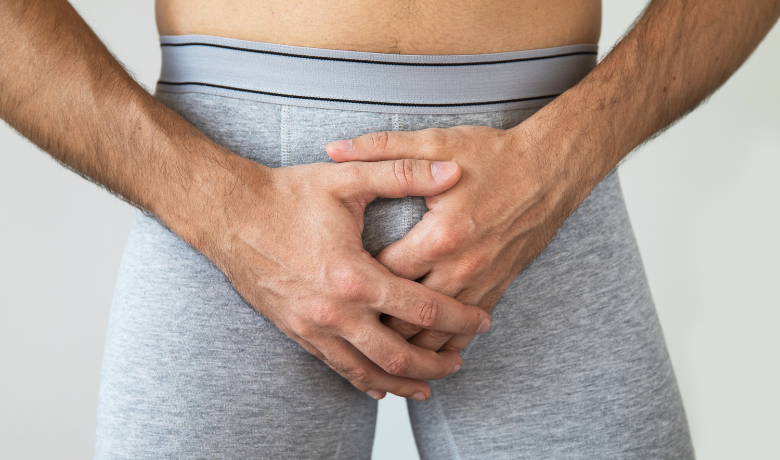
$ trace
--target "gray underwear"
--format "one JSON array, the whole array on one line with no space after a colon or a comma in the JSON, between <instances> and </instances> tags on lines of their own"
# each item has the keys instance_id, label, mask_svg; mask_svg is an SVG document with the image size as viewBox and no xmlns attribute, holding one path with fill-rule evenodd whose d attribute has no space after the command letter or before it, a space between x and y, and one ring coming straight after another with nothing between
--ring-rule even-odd
<instances>
[{"instance_id":1,"label":"gray underwear","mask_svg":"<svg viewBox=\"0 0 780 460\"><path fill-rule=\"evenodd\" d=\"M494 311L492 328L463 350L463 370L432 384L432 398L408 405L418 448L422 459L691 459L693 451L682 403L616 176L612 173L596 187L537 260L514 281ZM378 404L313 357L240 298L224 274L204 256L148 216L138 212L127 243L112 304L100 389L96 458L265 458L269 459L370 458ZM396 55L303 48L202 36L162 37L163 65L156 96L218 143L243 156L271 167L329 161L324 144L376 131L476 125L511 129L582 78L596 63L596 47L588 45L484 55L424 56ZM370 205L365 216L364 246L373 254L402 237L427 211L422 198L380 199Z\"/></svg>"}]
</instances>

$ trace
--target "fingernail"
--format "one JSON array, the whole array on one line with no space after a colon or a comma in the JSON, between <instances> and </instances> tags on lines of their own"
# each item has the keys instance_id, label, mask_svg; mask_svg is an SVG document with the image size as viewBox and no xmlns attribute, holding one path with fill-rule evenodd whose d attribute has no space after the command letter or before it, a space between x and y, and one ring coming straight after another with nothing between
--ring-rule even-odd
<instances>
[{"instance_id":1,"label":"fingernail","mask_svg":"<svg viewBox=\"0 0 780 460\"><path fill-rule=\"evenodd\" d=\"M352 139L348 140L343 140L335 141L330 143L325 146L335 150L344 151L351 151L353 148L352 143Z\"/></svg>"},{"instance_id":2,"label":"fingernail","mask_svg":"<svg viewBox=\"0 0 780 460\"><path fill-rule=\"evenodd\" d=\"M438 181L442 181L446 180L452 176L456 172L457 168L456 163L447 161L448 162L433 162L431 166L432 176Z\"/></svg>"},{"instance_id":3,"label":"fingernail","mask_svg":"<svg viewBox=\"0 0 780 460\"><path fill-rule=\"evenodd\" d=\"M425 396L422 392L418 392L409 397L411 399L419 401L423 401L425 400Z\"/></svg>"},{"instance_id":4,"label":"fingernail","mask_svg":"<svg viewBox=\"0 0 780 460\"><path fill-rule=\"evenodd\" d=\"M458 364L456 364L452 369L448 375L451 375L457 372L461 369L462 366Z\"/></svg>"},{"instance_id":5,"label":"fingernail","mask_svg":"<svg viewBox=\"0 0 780 460\"><path fill-rule=\"evenodd\" d=\"M370 396L376 400L381 400L383 396L379 391L373 389L366 392L369 396Z\"/></svg>"},{"instance_id":6,"label":"fingernail","mask_svg":"<svg viewBox=\"0 0 780 460\"><path fill-rule=\"evenodd\" d=\"M491 323L489 319L485 319L481 324L477 332L477 334L481 334L485 332L490 328L491 324Z\"/></svg>"}]
</instances>

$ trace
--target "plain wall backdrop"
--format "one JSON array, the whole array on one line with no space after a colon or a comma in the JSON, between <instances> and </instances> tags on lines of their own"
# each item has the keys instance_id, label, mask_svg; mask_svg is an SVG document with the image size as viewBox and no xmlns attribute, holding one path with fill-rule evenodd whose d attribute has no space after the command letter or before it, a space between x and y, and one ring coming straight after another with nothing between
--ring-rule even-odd
<instances>
[{"instance_id":1,"label":"plain wall backdrop","mask_svg":"<svg viewBox=\"0 0 780 460\"><path fill-rule=\"evenodd\" d=\"M780 179L780 33L777 26L740 71L705 105L631 156L619 170L627 202L685 404L699 459L779 459L780 450L774 438L780 431L780 335L777 331L780 320ZM65 169L0 122L0 445L0 457L18 459L83 459L92 457L100 367L113 286L134 209ZM160 58L151 0L117 1L79 0L72 2L123 63L148 89L153 87L159 72ZM389 398L381 403L374 459L413 458L417 456L402 398ZM646 2L634 0L605 0L601 54L606 53L637 17Z\"/></svg>"}]
</instances>

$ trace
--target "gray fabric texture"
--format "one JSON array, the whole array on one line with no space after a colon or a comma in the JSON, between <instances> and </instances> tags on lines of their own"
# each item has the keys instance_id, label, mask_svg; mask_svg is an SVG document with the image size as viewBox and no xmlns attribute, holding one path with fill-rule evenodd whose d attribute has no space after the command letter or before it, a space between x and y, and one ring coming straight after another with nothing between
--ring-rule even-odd
<instances>
[{"instance_id":1,"label":"gray fabric texture","mask_svg":"<svg viewBox=\"0 0 780 460\"><path fill-rule=\"evenodd\" d=\"M615 173L600 183L564 225L545 252L511 285L493 313L493 327L466 348L461 372L432 383L433 397L425 402L409 402L410 417L422 459L691 459L694 455L681 400ZM370 459L376 419L376 402L353 387L276 328L238 295L224 274L204 256L148 216L138 213L131 229L112 304L100 389L96 459L165 458ZM158 98L188 119L213 140L239 154L270 167L329 161L324 144L380 130L412 130L469 124L511 128L532 114L535 108L452 114L408 114L352 111L278 104L198 92L167 92L158 88ZM427 211L421 197L372 202L365 215L364 246L373 254L402 237Z\"/></svg>"}]
</instances>

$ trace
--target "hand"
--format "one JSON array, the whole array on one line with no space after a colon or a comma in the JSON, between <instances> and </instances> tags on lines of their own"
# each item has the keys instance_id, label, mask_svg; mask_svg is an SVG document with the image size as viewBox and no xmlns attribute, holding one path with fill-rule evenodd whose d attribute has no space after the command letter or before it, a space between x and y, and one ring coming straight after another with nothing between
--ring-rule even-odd
<instances>
[{"instance_id":1,"label":"hand","mask_svg":"<svg viewBox=\"0 0 780 460\"><path fill-rule=\"evenodd\" d=\"M387 392L422 400L430 396L430 387L421 380L439 379L460 368L462 361L456 352L436 352L409 344L403 337L380 322L380 315L387 314L419 326L442 332L472 334L486 331L490 324L489 315L476 306L467 306L421 285L395 276L366 252L362 245L363 214L366 205L378 197L397 198L410 195L425 196L439 193L457 183L461 169L453 163L435 164L429 161L400 160L387 162L338 164L324 163L288 167L271 170L247 161L239 169L237 184L231 184L227 202L215 208L226 214L217 219L225 224L224 237L210 246L210 256L223 270L246 300L290 337L360 389L379 399ZM432 165L439 170L434 175Z\"/></svg>"},{"instance_id":2,"label":"hand","mask_svg":"<svg viewBox=\"0 0 780 460\"><path fill-rule=\"evenodd\" d=\"M420 280L423 285L467 304L479 306L490 312L512 282L547 246L565 220L591 191L581 180L575 164L558 152L542 151L520 127L512 131L474 126L459 126L447 129L429 129L413 132L376 132L347 141L331 142L325 149L336 162L395 160L406 158L457 162L463 169L461 180L446 192L425 198L429 210L422 219L405 237L381 251L376 258L394 274L410 280ZM400 317L384 317L383 322L409 339L410 343L434 350L459 352L474 338L473 334L454 335L446 331L424 330Z\"/></svg>"}]
</instances>

